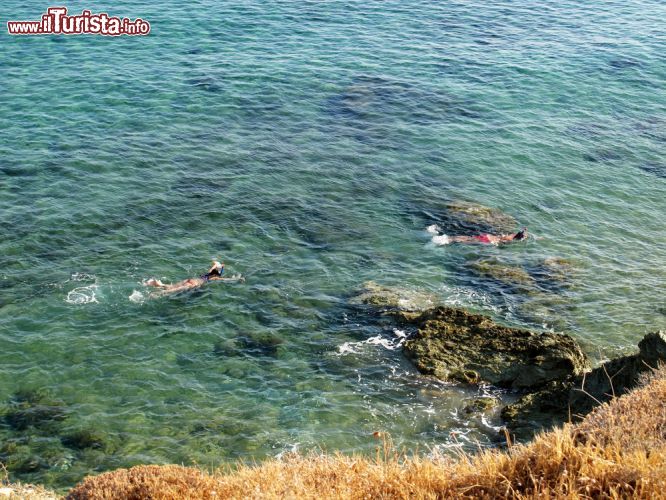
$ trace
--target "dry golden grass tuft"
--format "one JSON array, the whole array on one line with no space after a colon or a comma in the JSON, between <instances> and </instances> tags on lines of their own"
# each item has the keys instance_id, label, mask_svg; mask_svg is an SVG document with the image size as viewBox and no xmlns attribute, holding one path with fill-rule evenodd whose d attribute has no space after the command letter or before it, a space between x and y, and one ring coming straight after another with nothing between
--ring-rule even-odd
<instances>
[{"instance_id":1,"label":"dry golden grass tuft","mask_svg":"<svg viewBox=\"0 0 666 500\"><path fill-rule=\"evenodd\" d=\"M146 499L280 498L508 498L666 498L666 369L662 368L654 373L644 387L600 407L581 423L539 435L529 445L514 445L507 451L488 451L473 456L424 458L403 456L391 451L390 443L385 442L375 458L338 455L291 456L282 460L271 460L257 466L244 466L210 475L194 469L175 466L142 466L107 473L87 478L69 493L69 499Z\"/></svg>"},{"instance_id":2,"label":"dry golden grass tuft","mask_svg":"<svg viewBox=\"0 0 666 500\"><path fill-rule=\"evenodd\" d=\"M87 477L80 485L70 491L67 498L76 499L125 499L129 500L160 499L204 499L221 498L214 493L218 483L217 479L197 469L174 465L142 465L127 469L121 469L96 476Z\"/></svg>"},{"instance_id":3,"label":"dry golden grass tuft","mask_svg":"<svg viewBox=\"0 0 666 500\"><path fill-rule=\"evenodd\" d=\"M0 485L0 500L56 500L60 497L56 493L39 486L27 484L13 483L15 484L10 484Z\"/></svg>"},{"instance_id":4,"label":"dry golden grass tuft","mask_svg":"<svg viewBox=\"0 0 666 500\"><path fill-rule=\"evenodd\" d=\"M9 483L9 474L4 465L0 463L0 500L56 500L59 496L54 492L46 489L40 486L30 484L14 483Z\"/></svg>"}]
</instances>

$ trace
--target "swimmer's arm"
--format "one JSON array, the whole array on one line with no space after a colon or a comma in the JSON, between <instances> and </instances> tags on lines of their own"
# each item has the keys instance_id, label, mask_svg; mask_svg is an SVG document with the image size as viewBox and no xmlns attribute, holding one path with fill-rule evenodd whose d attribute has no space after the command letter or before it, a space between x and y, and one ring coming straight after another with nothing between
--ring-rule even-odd
<instances>
[{"instance_id":1,"label":"swimmer's arm","mask_svg":"<svg viewBox=\"0 0 666 500\"><path fill-rule=\"evenodd\" d=\"M159 279L151 278L143 283L144 286L150 286L160 288L162 288L170 286L170 285L162 283Z\"/></svg>"},{"instance_id":2,"label":"swimmer's arm","mask_svg":"<svg viewBox=\"0 0 666 500\"><path fill-rule=\"evenodd\" d=\"M213 264L209 269L207 273L208 274L212 273L215 270L221 265L222 269L222 273L224 270L224 263L221 263L217 261L213 261Z\"/></svg>"},{"instance_id":3,"label":"swimmer's arm","mask_svg":"<svg viewBox=\"0 0 666 500\"><path fill-rule=\"evenodd\" d=\"M209 281L239 281L244 282L245 278L239 275L234 275L236 276L228 277L229 278L221 277L213 277L209 278Z\"/></svg>"}]
</instances>

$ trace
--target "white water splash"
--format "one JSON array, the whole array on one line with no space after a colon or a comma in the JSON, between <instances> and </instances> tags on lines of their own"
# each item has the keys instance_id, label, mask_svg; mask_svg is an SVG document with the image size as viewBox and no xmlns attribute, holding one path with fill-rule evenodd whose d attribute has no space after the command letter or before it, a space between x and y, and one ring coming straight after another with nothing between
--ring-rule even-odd
<instances>
[{"instance_id":1,"label":"white water splash","mask_svg":"<svg viewBox=\"0 0 666 500\"><path fill-rule=\"evenodd\" d=\"M432 237L432 242L436 245L440 246L447 245L451 243L450 237L444 234L443 234L441 235L436 235Z\"/></svg>"},{"instance_id":2,"label":"white water splash","mask_svg":"<svg viewBox=\"0 0 666 500\"><path fill-rule=\"evenodd\" d=\"M432 243L438 246L446 245L451 243L450 237L444 234L439 234L441 229L437 224L432 224L426 228L426 232L433 235L432 240L431 238Z\"/></svg>"},{"instance_id":3,"label":"white water splash","mask_svg":"<svg viewBox=\"0 0 666 500\"><path fill-rule=\"evenodd\" d=\"M495 305L488 294L478 291L472 288L443 285L440 288L440 293L443 298L443 304L448 306L457 307L470 307L493 311L495 313L501 312L501 308Z\"/></svg>"},{"instance_id":4,"label":"white water splash","mask_svg":"<svg viewBox=\"0 0 666 500\"><path fill-rule=\"evenodd\" d=\"M97 284L97 277L93 274L81 272L73 272L65 283L72 282L94 282L88 285L76 287L68 292L64 302L71 304L79 305L91 303L98 303L97 296L98 285Z\"/></svg>"},{"instance_id":5,"label":"white water splash","mask_svg":"<svg viewBox=\"0 0 666 500\"><path fill-rule=\"evenodd\" d=\"M487 416L483 415L482 417L481 415L481 423L488 429L494 432L499 433L504 427L505 426L499 425L493 425L493 423L489 420Z\"/></svg>"},{"instance_id":6,"label":"white water splash","mask_svg":"<svg viewBox=\"0 0 666 500\"><path fill-rule=\"evenodd\" d=\"M97 284L93 284L88 286L78 287L68 292L67 296L65 300L67 303L79 305L83 304L92 303L98 303L96 296Z\"/></svg>"},{"instance_id":7,"label":"white water splash","mask_svg":"<svg viewBox=\"0 0 666 500\"><path fill-rule=\"evenodd\" d=\"M346 342L338 347L338 355L353 354L359 354L365 346L372 345L377 345L389 350L395 350L400 348L408 336L408 334L402 330L394 329L393 332L396 338L392 339L379 335L369 338L364 341L352 342Z\"/></svg>"},{"instance_id":8,"label":"white water splash","mask_svg":"<svg viewBox=\"0 0 666 500\"><path fill-rule=\"evenodd\" d=\"M297 454L299 453L299 449L300 443L297 442L292 444L287 444L283 447L285 448L275 456L276 459L281 460L286 457L290 455Z\"/></svg>"},{"instance_id":9,"label":"white water splash","mask_svg":"<svg viewBox=\"0 0 666 500\"><path fill-rule=\"evenodd\" d=\"M96 281L96 276L92 274L75 272L71 274L70 279L69 281L73 281L77 282L82 281Z\"/></svg>"},{"instance_id":10,"label":"white water splash","mask_svg":"<svg viewBox=\"0 0 666 500\"><path fill-rule=\"evenodd\" d=\"M142 303L146 300L144 294L137 290L133 290L132 294L127 298L132 302L137 303Z\"/></svg>"}]
</instances>

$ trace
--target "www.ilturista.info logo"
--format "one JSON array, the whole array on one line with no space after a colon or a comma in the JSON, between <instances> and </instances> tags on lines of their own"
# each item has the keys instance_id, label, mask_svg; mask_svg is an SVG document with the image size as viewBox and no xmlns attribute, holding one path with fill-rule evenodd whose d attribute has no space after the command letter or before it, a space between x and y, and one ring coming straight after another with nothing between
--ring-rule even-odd
<instances>
[{"instance_id":1,"label":"www.ilturista.info logo","mask_svg":"<svg viewBox=\"0 0 666 500\"><path fill-rule=\"evenodd\" d=\"M150 31L150 24L140 18L134 20L110 16L106 13L93 14L90 10L83 10L80 15L67 15L67 7L50 7L39 21L7 21L9 35L18 35L67 34L65 35L94 34L109 36L134 35L148 35Z\"/></svg>"}]
</instances>

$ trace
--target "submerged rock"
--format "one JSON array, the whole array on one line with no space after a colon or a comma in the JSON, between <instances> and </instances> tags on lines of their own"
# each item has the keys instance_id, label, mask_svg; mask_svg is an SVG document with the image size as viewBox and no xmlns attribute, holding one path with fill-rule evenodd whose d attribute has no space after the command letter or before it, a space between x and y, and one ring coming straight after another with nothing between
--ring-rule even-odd
<instances>
[{"instance_id":1,"label":"submerged rock","mask_svg":"<svg viewBox=\"0 0 666 500\"><path fill-rule=\"evenodd\" d=\"M238 340L241 349L248 354L262 356L278 356L281 347L284 342L284 339L275 334L267 332L262 332L258 333L251 333L245 336L241 336Z\"/></svg>"},{"instance_id":2,"label":"submerged rock","mask_svg":"<svg viewBox=\"0 0 666 500\"><path fill-rule=\"evenodd\" d=\"M622 159L622 155L616 151L608 149L603 150L596 150L589 153L584 153L583 157L586 161L593 162L609 162L616 161Z\"/></svg>"},{"instance_id":3,"label":"submerged rock","mask_svg":"<svg viewBox=\"0 0 666 500\"><path fill-rule=\"evenodd\" d=\"M470 264L471 268L479 274L507 284L514 284L531 286L535 286L536 283L533 277L522 267L504 264L494 259L479 259Z\"/></svg>"},{"instance_id":4,"label":"submerged rock","mask_svg":"<svg viewBox=\"0 0 666 500\"><path fill-rule=\"evenodd\" d=\"M78 429L62 437L61 440L63 445L69 448L80 450L90 448L104 450L108 448L108 438L106 434L100 430L90 429Z\"/></svg>"},{"instance_id":5,"label":"submerged rock","mask_svg":"<svg viewBox=\"0 0 666 500\"><path fill-rule=\"evenodd\" d=\"M575 271L575 267L573 263L568 259L560 257L555 256L551 257L547 257L540 262L542 266L550 270L553 275L563 275L565 276Z\"/></svg>"},{"instance_id":6,"label":"submerged rock","mask_svg":"<svg viewBox=\"0 0 666 500\"><path fill-rule=\"evenodd\" d=\"M378 284L373 281L368 281L362 285L360 292L349 301L353 304L364 304L397 311L423 311L434 306L437 302L437 298L433 295L425 292L395 287L390 287Z\"/></svg>"},{"instance_id":7,"label":"submerged rock","mask_svg":"<svg viewBox=\"0 0 666 500\"><path fill-rule=\"evenodd\" d=\"M336 95L332 95L327 101L326 109L333 117L350 120L352 122L371 121L377 118L395 118L408 117L412 123L426 124L463 118L478 118L482 116L481 110L474 102L434 88L424 88L405 81L369 75L359 75Z\"/></svg>"},{"instance_id":8,"label":"submerged rock","mask_svg":"<svg viewBox=\"0 0 666 500\"><path fill-rule=\"evenodd\" d=\"M646 172L654 175L661 178L666 178L666 163L658 164L660 163L646 163L639 166L640 169Z\"/></svg>"},{"instance_id":9,"label":"submerged rock","mask_svg":"<svg viewBox=\"0 0 666 500\"><path fill-rule=\"evenodd\" d=\"M0 450L0 457L5 467L13 473L32 473L49 467L47 463L43 458L33 453L29 446L23 445L22 446L18 446L5 453L4 450Z\"/></svg>"},{"instance_id":10,"label":"submerged rock","mask_svg":"<svg viewBox=\"0 0 666 500\"><path fill-rule=\"evenodd\" d=\"M534 290L540 289L551 292L558 292L572 285L573 279L577 275L577 270L571 261L558 257L550 257L531 264L525 267L505 262L495 259L479 259L471 262L469 266L474 272L480 275L508 285L518 285Z\"/></svg>"},{"instance_id":11,"label":"submerged rock","mask_svg":"<svg viewBox=\"0 0 666 500\"><path fill-rule=\"evenodd\" d=\"M526 330L499 325L487 316L469 313L463 310L446 307L437 307L420 314L402 313L402 319L417 326L418 330L415 336L404 343L404 352L422 373L433 375L441 379L470 383L489 383L500 387L535 390L553 381L563 380L583 373L588 366L587 358L575 341L568 335L549 333L536 333Z\"/></svg>"},{"instance_id":12,"label":"submerged rock","mask_svg":"<svg viewBox=\"0 0 666 500\"><path fill-rule=\"evenodd\" d=\"M534 268L533 274L541 285L548 289L556 290L570 287L573 283L574 279L578 274L578 269L572 261L564 258L554 256L546 258L538 262Z\"/></svg>"},{"instance_id":13,"label":"submerged rock","mask_svg":"<svg viewBox=\"0 0 666 500\"><path fill-rule=\"evenodd\" d=\"M64 470L72 462L73 458L62 445L58 437L36 436L25 435L19 438L8 438L0 447L0 461L11 474L28 474L49 469L54 470Z\"/></svg>"},{"instance_id":14,"label":"submerged rock","mask_svg":"<svg viewBox=\"0 0 666 500\"><path fill-rule=\"evenodd\" d=\"M198 77L187 80L187 83L200 90L215 93L222 91L222 87L219 83L214 77L208 76L204 76L202 77Z\"/></svg>"},{"instance_id":15,"label":"submerged rock","mask_svg":"<svg viewBox=\"0 0 666 500\"><path fill-rule=\"evenodd\" d=\"M219 357L224 358L241 355L242 353L236 343L235 339L222 339L215 342L213 346L213 354Z\"/></svg>"},{"instance_id":16,"label":"submerged rock","mask_svg":"<svg viewBox=\"0 0 666 500\"><path fill-rule=\"evenodd\" d=\"M465 222L474 226L493 228L495 232L501 233L514 231L518 224L517 220L510 215L505 213L498 209L471 202L461 201L454 201L447 204L447 208L451 215Z\"/></svg>"},{"instance_id":17,"label":"submerged rock","mask_svg":"<svg viewBox=\"0 0 666 500\"><path fill-rule=\"evenodd\" d=\"M284 349L284 339L276 334L265 332L243 334L235 339L218 340L213 347L213 354L222 358L227 358L246 355L257 356L268 356L277 357Z\"/></svg>"},{"instance_id":18,"label":"submerged rock","mask_svg":"<svg viewBox=\"0 0 666 500\"><path fill-rule=\"evenodd\" d=\"M540 324L545 329L559 331L567 331L572 327L569 308L571 303L567 297L550 293L546 293L539 290L529 290L525 297L515 305L514 314L526 321L533 324Z\"/></svg>"},{"instance_id":19,"label":"submerged rock","mask_svg":"<svg viewBox=\"0 0 666 500\"><path fill-rule=\"evenodd\" d=\"M570 420L579 420L597 406L613 398L626 393L638 385L642 375L657 367L659 363L666 363L666 332L660 331L648 334L640 341L638 353L609 361L588 373L580 375L572 379L549 384L537 392L524 396L515 403L503 408L502 417L508 426L518 437L527 438L538 430L554 426Z\"/></svg>"},{"instance_id":20,"label":"submerged rock","mask_svg":"<svg viewBox=\"0 0 666 500\"><path fill-rule=\"evenodd\" d=\"M4 412L5 420L11 427L17 430L23 430L29 427L45 427L57 422L65 419L67 415L67 410L63 401L53 399L45 390L37 390L23 389L16 392L11 398Z\"/></svg>"}]
</instances>

